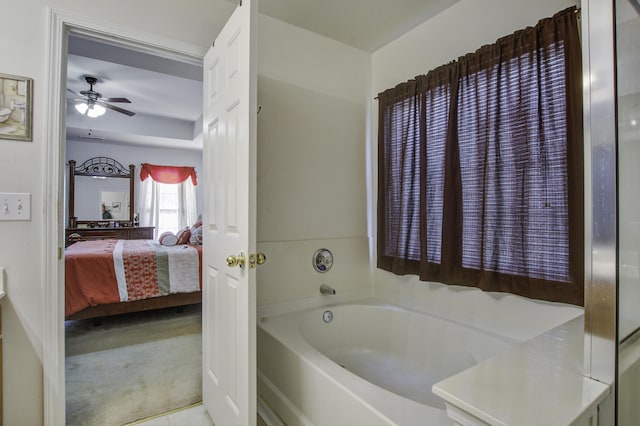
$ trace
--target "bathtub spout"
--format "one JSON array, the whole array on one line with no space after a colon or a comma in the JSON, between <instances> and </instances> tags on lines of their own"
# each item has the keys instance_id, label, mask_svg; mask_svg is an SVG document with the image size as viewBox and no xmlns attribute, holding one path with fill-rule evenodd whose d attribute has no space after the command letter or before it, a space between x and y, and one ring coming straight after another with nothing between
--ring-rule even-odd
<instances>
[{"instance_id":1,"label":"bathtub spout","mask_svg":"<svg viewBox=\"0 0 640 426\"><path fill-rule=\"evenodd\" d=\"M320 287L320 293L324 295L334 295L336 294L336 290L333 288L325 284L322 284Z\"/></svg>"}]
</instances>

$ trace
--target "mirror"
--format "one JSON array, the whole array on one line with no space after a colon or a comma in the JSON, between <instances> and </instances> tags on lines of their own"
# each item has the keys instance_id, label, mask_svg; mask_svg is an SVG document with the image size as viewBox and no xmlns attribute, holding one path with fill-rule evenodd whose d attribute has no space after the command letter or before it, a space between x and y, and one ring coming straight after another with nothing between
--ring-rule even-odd
<instances>
[{"instance_id":1,"label":"mirror","mask_svg":"<svg viewBox=\"0 0 640 426\"><path fill-rule=\"evenodd\" d=\"M120 194L125 193L127 196L127 203L124 210L124 216L118 220L129 220L128 211L128 204L129 184L128 179L84 176L76 176L74 193L75 195L75 211L74 215L78 221L103 221L101 206L103 201L108 205L113 197L107 196L108 199L103 200L103 194L111 192Z\"/></svg>"},{"instance_id":2,"label":"mirror","mask_svg":"<svg viewBox=\"0 0 640 426\"><path fill-rule=\"evenodd\" d=\"M104 220L128 220L129 204L129 191L100 191L100 201L99 205L101 218Z\"/></svg>"},{"instance_id":3,"label":"mirror","mask_svg":"<svg viewBox=\"0 0 640 426\"><path fill-rule=\"evenodd\" d=\"M89 226L105 226L108 222L110 226L132 226L134 217L134 186L135 166L131 164L127 170L117 161L107 157L94 157L77 166L74 160L69 160L69 227L73 228Z\"/></svg>"}]
</instances>

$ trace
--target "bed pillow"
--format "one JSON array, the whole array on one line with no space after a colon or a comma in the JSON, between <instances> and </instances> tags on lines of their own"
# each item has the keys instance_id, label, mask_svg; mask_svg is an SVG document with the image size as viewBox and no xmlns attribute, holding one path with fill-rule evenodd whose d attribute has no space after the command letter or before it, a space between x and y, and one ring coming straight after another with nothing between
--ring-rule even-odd
<instances>
[{"instance_id":1,"label":"bed pillow","mask_svg":"<svg viewBox=\"0 0 640 426\"><path fill-rule=\"evenodd\" d=\"M159 239L159 243L164 246L172 246L176 245L178 240L176 235L169 231L162 233Z\"/></svg>"},{"instance_id":2,"label":"bed pillow","mask_svg":"<svg viewBox=\"0 0 640 426\"><path fill-rule=\"evenodd\" d=\"M196 222L189 228L191 233L191 236L194 236L193 235L197 230L199 228L203 225L202 224L201 216L198 216L198 218Z\"/></svg>"},{"instance_id":3,"label":"bed pillow","mask_svg":"<svg viewBox=\"0 0 640 426\"><path fill-rule=\"evenodd\" d=\"M176 244L179 245L190 243L189 242L191 234L190 228L186 227L178 232L177 236L177 240Z\"/></svg>"},{"instance_id":4,"label":"bed pillow","mask_svg":"<svg viewBox=\"0 0 640 426\"><path fill-rule=\"evenodd\" d=\"M191 232L190 243L194 245L201 245L202 243L202 226L199 226L196 228Z\"/></svg>"}]
</instances>

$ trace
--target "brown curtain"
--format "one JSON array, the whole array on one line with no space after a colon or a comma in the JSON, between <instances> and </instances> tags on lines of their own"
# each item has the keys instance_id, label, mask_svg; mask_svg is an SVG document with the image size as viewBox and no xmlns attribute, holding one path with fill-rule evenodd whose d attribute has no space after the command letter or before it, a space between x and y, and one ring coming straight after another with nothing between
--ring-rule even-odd
<instances>
[{"instance_id":1,"label":"brown curtain","mask_svg":"<svg viewBox=\"0 0 640 426\"><path fill-rule=\"evenodd\" d=\"M583 180L581 62L576 9L569 8L528 28L513 34L379 95L378 267L400 274L418 274L422 280L477 287L490 291L504 291L540 299L583 305Z\"/></svg>"}]
</instances>

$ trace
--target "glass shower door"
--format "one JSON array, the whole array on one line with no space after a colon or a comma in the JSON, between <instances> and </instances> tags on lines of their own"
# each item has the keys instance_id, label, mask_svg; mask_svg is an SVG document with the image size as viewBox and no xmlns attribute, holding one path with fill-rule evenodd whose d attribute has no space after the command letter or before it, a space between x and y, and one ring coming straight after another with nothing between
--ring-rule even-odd
<instances>
[{"instance_id":1,"label":"glass shower door","mask_svg":"<svg viewBox=\"0 0 640 426\"><path fill-rule=\"evenodd\" d=\"M618 198L619 206L618 227L618 344L617 425L635 425L640 417L640 406L638 400L640 393L640 142L640 0L615 0L616 20L616 78L618 157Z\"/></svg>"}]
</instances>

